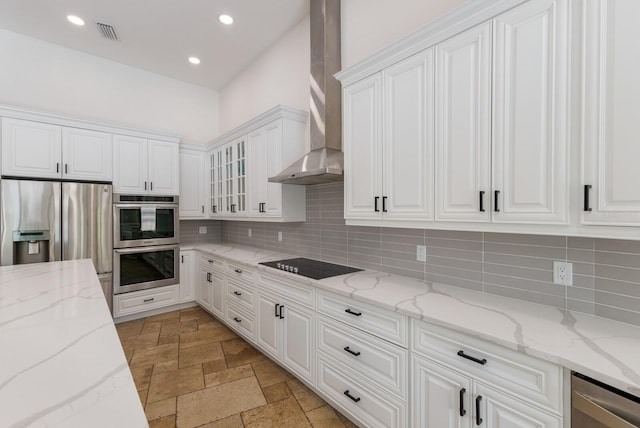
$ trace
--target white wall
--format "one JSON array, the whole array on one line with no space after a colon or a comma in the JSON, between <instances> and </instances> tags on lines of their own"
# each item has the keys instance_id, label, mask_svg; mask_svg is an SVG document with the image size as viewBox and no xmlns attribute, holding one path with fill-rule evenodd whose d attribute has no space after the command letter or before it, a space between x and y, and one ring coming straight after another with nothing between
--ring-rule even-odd
<instances>
[{"instance_id":1,"label":"white wall","mask_svg":"<svg viewBox=\"0 0 640 428\"><path fill-rule=\"evenodd\" d=\"M309 71L310 67L309 26L309 18L304 19L272 46L261 56L220 90L220 129L221 133L228 131L248 120L279 104L303 110L309 111Z\"/></svg>"},{"instance_id":2,"label":"white wall","mask_svg":"<svg viewBox=\"0 0 640 428\"><path fill-rule=\"evenodd\" d=\"M220 129L222 134L278 104L282 104L304 110L309 111L309 20L305 19L284 36L257 60L220 90ZM464 2L463 0L342 0L341 6L342 22L342 68L352 65L401 38L415 31L424 25Z\"/></svg>"},{"instance_id":3,"label":"white wall","mask_svg":"<svg viewBox=\"0 0 640 428\"><path fill-rule=\"evenodd\" d=\"M342 0L341 4L342 54L342 67L346 68L352 65L422 27L429 22L462 4L466 0Z\"/></svg>"},{"instance_id":4,"label":"white wall","mask_svg":"<svg viewBox=\"0 0 640 428\"><path fill-rule=\"evenodd\" d=\"M15 106L51 113L156 131L175 133L183 136L186 141L204 143L218 135L218 92L206 88L190 84L33 38L0 29L0 51L2 55L0 70L0 104Z\"/></svg>"}]
</instances>

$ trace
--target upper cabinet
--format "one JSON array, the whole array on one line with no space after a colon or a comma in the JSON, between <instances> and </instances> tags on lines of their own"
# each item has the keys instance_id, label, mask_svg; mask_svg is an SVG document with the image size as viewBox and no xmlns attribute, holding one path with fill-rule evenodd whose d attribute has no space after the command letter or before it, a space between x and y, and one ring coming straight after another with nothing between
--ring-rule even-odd
<instances>
[{"instance_id":1,"label":"upper cabinet","mask_svg":"<svg viewBox=\"0 0 640 428\"><path fill-rule=\"evenodd\" d=\"M640 158L640 110L637 105L640 92L640 45L638 45L640 4L637 0L592 0L580 3L583 8L582 43L583 78L582 95L583 104L580 139L583 158L582 166L581 199L582 223L589 225L640 225L640 170L637 163Z\"/></svg>"},{"instance_id":2,"label":"upper cabinet","mask_svg":"<svg viewBox=\"0 0 640 428\"><path fill-rule=\"evenodd\" d=\"M103 132L67 127L32 121L3 117L2 122L2 175L7 176L39 178L89 180L93 181L112 181L112 169L111 165L112 149L111 134Z\"/></svg>"},{"instance_id":3,"label":"upper cabinet","mask_svg":"<svg viewBox=\"0 0 640 428\"><path fill-rule=\"evenodd\" d=\"M493 100L493 179L494 183L493 222L551 223L564 224L568 223L569 176L568 60L570 52L568 42L570 24L566 0L532 0L495 18Z\"/></svg>"},{"instance_id":4,"label":"upper cabinet","mask_svg":"<svg viewBox=\"0 0 640 428\"><path fill-rule=\"evenodd\" d=\"M209 153L209 168L210 216L220 218L231 218L239 220L256 220L286 222L291 221L305 221L306 215L305 186L271 183L267 179L276 175L299 158L305 153L305 145L306 113L280 106L271 110L222 136L212 143L212 148Z\"/></svg>"},{"instance_id":5,"label":"upper cabinet","mask_svg":"<svg viewBox=\"0 0 640 428\"><path fill-rule=\"evenodd\" d=\"M349 218L370 219L398 219L411 220L432 219L433 212L433 50L428 50L387 69L382 72L344 89L345 189L345 216Z\"/></svg>"},{"instance_id":6,"label":"upper cabinet","mask_svg":"<svg viewBox=\"0 0 640 428\"><path fill-rule=\"evenodd\" d=\"M113 168L114 173L113 182L114 193L140 194L179 195L179 153L178 144L130 136L114 135L114 145Z\"/></svg>"},{"instance_id":7,"label":"upper cabinet","mask_svg":"<svg viewBox=\"0 0 640 428\"><path fill-rule=\"evenodd\" d=\"M205 154L200 150L180 149L180 160L179 169L180 173L179 212L180 219L191 218L206 218L208 213L205 209L207 205L205 194L205 177L204 168Z\"/></svg>"}]
</instances>

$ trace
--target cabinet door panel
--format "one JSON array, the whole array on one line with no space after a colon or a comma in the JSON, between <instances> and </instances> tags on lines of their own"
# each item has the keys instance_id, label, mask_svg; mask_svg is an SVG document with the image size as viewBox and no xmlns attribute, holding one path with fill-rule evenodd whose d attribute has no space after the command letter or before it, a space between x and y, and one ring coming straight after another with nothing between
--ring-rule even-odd
<instances>
[{"instance_id":1,"label":"cabinet door panel","mask_svg":"<svg viewBox=\"0 0 640 428\"><path fill-rule=\"evenodd\" d=\"M472 392L470 379L454 371L445 368L428 360L414 356L412 362L413 401L412 406L413 412L412 416L413 426L425 428L469 428L473 425L472 418ZM459 415L462 408L464 415ZM462 403L459 401L462 395Z\"/></svg>"},{"instance_id":2,"label":"cabinet door panel","mask_svg":"<svg viewBox=\"0 0 640 428\"><path fill-rule=\"evenodd\" d=\"M180 152L180 188L179 199L180 213L179 211L180 218L204 218L205 214L203 196L203 183L204 177L203 172L203 156L201 152L184 150Z\"/></svg>"},{"instance_id":3,"label":"cabinet door panel","mask_svg":"<svg viewBox=\"0 0 640 428\"><path fill-rule=\"evenodd\" d=\"M433 65L433 49L430 49L385 70L383 75L384 83L384 102L383 171L383 196L386 200L384 217L392 219L413 219L418 220L433 219L433 104L434 100L433 89L434 80Z\"/></svg>"},{"instance_id":4,"label":"cabinet door panel","mask_svg":"<svg viewBox=\"0 0 640 428\"><path fill-rule=\"evenodd\" d=\"M314 332L314 312L290 303L284 307L282 312L284 317L283 349L282 351L283 363L293 371L309 382L313 383L315 353L313 336Z\"/></svg>"},{"instance_id":5,"label":"cabinet door panel","mask_svg":"<svg viewBox=\"0 0 640 428\"><path fill-rule=\"evenodd\" d=\"M277 358L279 358L279 344L281 328L279 323L279 319L276 315L276 308L277 300L267 295L259 294L257 299L258 305L257 334L257 343L266 351Z\"/></svg>"},{"instance_id":6,"label":"cabinet door panel","mask_svg":"<svg viewBox=\"0 0 640 428\"><path fill-rule=\"evenodd\" d=\"M266 155L266 150L264 134L265 134L263 127L248 134L247 138L248 152L248 158L247 162L248 170L248 205L247 210L250 215L258 217L263 215L260 211L260 204L265 202L263 199L266 192L266 185L267 177L265 157Z\"/></svg>"},{"instance_id":7,"label":"cabinet door panel","mask_svg":"<svg viewBox=\"0 0 640 428\"><path fill-rule=\"evenodd\" d=\"M459 35L436 46L436 136L435 151L436 219L450 221L475 221L490 222L491 150L491 23L487 23ZM480 211L480 191L484 192L483 203L484 212Z\"/></svg>"},{"instance_id":8,"label":"cabinet door panel","mask_svg":"<svg viewBox=\"0 0 640 428\"><path fill-rule=\"evenodd\" d=\"M278 120L264 127L265 135L265 150L263 159L266 163L266 173L263 179L263 187L265 207L266 215L271 216L282 216L282 195L283 185L278 183L272 183L268 182L268 178L279 174L283 168L281 164L282 155L281 151L282 147L282 135L283 131L282 126L282 120Z\"/></svg>"},{"instance_id":9,"label":"cabinet door panel","mask_svg":"<svg viewBox=\"0 0 640 428\"><path fill-rule=\"evenodd\" d=\"M61 178L61 127L42 123L8 118L2 118L2 174L10 176L52 178Z\"/></svg>"},{"instance_id":10,"label":"cabinet door panel","mask_svg":"<svg viewBox=\"0 0 640 428\"><path fill-rule=\"evenodd\" d=\"M210 307L212 312L216 315L222 319L224 317L225 297L225 280L222 274L221 274L213 270L212 275L212 282L210 285Z\"/></svg>"},{"instance_id":11,"label":"cabinet door panel","mask_svg":"<svg viewBox=\"0 0 640 428\"><path fill-rule=\"evenodd\" d=\"M196 301L200 304L207 309L211 310L210 280L212 275L209 271L201 268L199 271L198 286L196 293Z\"/></svg>"},{"instance_id":12,"label":"cabinet door panel","mask_svg":"<svg viewBox=\"0 0 640 428\"><path fill-rule=\"evenodd\" d=\"M62 158L63 166L62 171L64 179L70 179L104 181L112 181L112 166L113 162L112 157L112 135L108 133L72 128L63 128L62 133Z\"/></svg>"},{"instance_id":13,"label":"cabinet door panel","mask_svg":"<svg viewBox=\"0 0 640 428\"><path fill-rule=\"evenodd\" d=\"M362 219L381 218L381 213L374 210L375 197L382 198L382 192L381 131L381 75L375 75L344 89L344 135L345 143L344 147L345 165L345 219ZM379 202L378 209L382 208Z\"/></svg>"},{"instance_id":14,"label":"cabinet door panel","mask_svg":"<svg viewBox=\"0 0 640 428\"><path fill-rule=\"evenodd\" d=\"M209 163L211 186L209 190L210 201L209 208L210 215L215 217L223 213L223 209L225 198L225 189L224 172L225 168L223 160L223 150L217 150L209 154L210 164Z\"/></svg>"},{"instance_id":15,"label":"cabinet door panel","mask_svg":"<svg viewBox=\"0 0 640 428\"><path fill-rule=\"evenodd\" d=\"M516 222L565 224L568 218L568 118L567 107L568 89L567 84L568 32L569 24L566 0L532 0L495 19L493 116L494 136L493 171L494 190L500 191L498 202L498 211L493 211L494 222Z\"/></svg>"},{"instance_id":16,"label":"cabinet door panel","mask_svg":"<svg viewBox=\"0 0 640 428\"><path fill-rule=\"evenodd\" d=\"M192 251L181 251L180 254L181 259L180 268L180 302L188 302L196 300L195 294L194 273L194 256Z\"/></svg>"},{"instance_id":17,"label":"cabinet door panel","mask_svg":"<svg viewBox=\"0 0 640 428\"><path fill-rule=\"evenodd\" d=\"M113 171L113 193L137 194L146 193L149 186L147 178L147 140L142 138L128 136L114 135L113 140L114 144Z\"/></svg>"},{"instance_id":18,"label":"cabinet door panel","mask_svg":"<svg viewBox=\"0 0 640 428\"><path fill-rule=\"evenodd\" d=\"M160 141L148 140L148 165L149 193L167 195L177 195L179 192L179 150L177 144Z\"/></svg>"},{"instance_id":19,"label":"cabinet door panel","mask_svg":"<svg viewBox=\"0 0 640 428\"><path fill-rule=\"evenodd\" d=\"M640 14L640 2L632 0L594 0L582 3L585 9L584 54L585 71L583 91L584 110L582 139L584 160L583 167L583 184L592 185L590 196L591 212L583 212L583 222L589 224L640 225L640 194L638 162L640 158L640 144L637 140L640 133L640 111L637 106L637 100L640 93L640 82L637 77L640 72L640 52L637 42L639 32L637 18Z\"/></svg>"}]
</instances>

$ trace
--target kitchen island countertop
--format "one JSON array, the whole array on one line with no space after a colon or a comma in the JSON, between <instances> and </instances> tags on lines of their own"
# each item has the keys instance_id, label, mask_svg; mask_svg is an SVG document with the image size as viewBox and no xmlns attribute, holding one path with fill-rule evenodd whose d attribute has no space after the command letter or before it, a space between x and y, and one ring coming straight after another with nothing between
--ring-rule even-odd
<instances>
[{"instance_id":1,"label":"kitchen island countertop","mask_svg":"<svg viewBox=\"0 0 640 428\"><path fill-rule=\"evenodd\" d=\"M91 260L79 260L0 267L0 425L10 427L148 427L147 421L112 319Z\"/></svg>"},{"instance_id":2,"label":"kitchen island countertop","mask_svg":"<svg viewBox=\"0 0 640 428\"><path fill-rule=\"evenodd\" d=\"M263 272L286 277L332 292L442 326L552 362L589 376L640 397L640 327L594 316L440 284L421 281L387 273L367 270L320 280L315 280L264 266L260 262L296 257L286 253L232 244L198 244L194 245L183 245L182 249L193 249L214 254L234 262L242 262Z\"/></svg>"}]
</instances>

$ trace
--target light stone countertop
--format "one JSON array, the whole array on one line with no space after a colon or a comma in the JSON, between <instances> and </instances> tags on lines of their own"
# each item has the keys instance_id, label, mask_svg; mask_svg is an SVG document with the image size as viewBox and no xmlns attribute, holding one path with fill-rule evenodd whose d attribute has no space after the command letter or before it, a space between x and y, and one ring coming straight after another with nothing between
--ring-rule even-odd
<instances>
[{"instance_id":1,"label":"light stone countertop","mask_svg":"<svg viewBox=\"0 0 640 428\"><path fill-rule=\"evenodd\" d=\"M111 316L91 260L79 260L0 267L0 425L4 427L149 427Z\"/></svg>"},{"instance_id":2,"label":"light stone countertop","mask_svg":"<svg viewBox=\"0 0 640 428\"><path fill-rule=\"evenodd\" d=\"M290 254L231 244L198 244L181 246L183 250L193 249L219 256L234 262L239 262L271 274L279 275L364 302L458 331L552 362L594 378L640 397L640 327L598 317L439 284L431 283L381 272L365 271L319 280L314 280L260 265L259 262L296 257Z\"/></svg>"}]
</instances>

